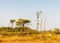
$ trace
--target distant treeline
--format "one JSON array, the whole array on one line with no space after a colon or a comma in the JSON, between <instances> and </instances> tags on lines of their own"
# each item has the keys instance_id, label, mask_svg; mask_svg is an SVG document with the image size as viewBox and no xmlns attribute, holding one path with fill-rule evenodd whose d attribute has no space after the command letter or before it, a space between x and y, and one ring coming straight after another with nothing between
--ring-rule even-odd
<instances>
[{"instance_id":1,"label":"distant treeline","mask_svg":"<svg viewBox=\"0 0 60 43\"><path fill-rule=\"evenodd\" d=\"M28 34L33 35L31 34L36 34L40 31L34 30L30 29L32 28L26 27L14 27L16 28L8 27L0 27L0 35L10 36L15 35L21 35L19 36L23 35L24 36Z\"/></svg>"},{"instance_id":2,"label":"distant treeline","mask_svg":"<svg viewBox=\"0 0 60 43\"><path fill-rule=\"evenodd\" d=\"M26 34L24 35L29 34L37 34L50 32L51 33L60 34L60 29L59 28L55 28L52 32L52 30L44 31L40 31L34 30L28 27L22 27L24 26L20 27L14 27L16 28L8 27L0 27L0 35L3 34L7 34L5 35L10 34L12 33L13 34L11 35L16 34L14 35L19 34L17 35Z\"/></svg>"}]
</instances>

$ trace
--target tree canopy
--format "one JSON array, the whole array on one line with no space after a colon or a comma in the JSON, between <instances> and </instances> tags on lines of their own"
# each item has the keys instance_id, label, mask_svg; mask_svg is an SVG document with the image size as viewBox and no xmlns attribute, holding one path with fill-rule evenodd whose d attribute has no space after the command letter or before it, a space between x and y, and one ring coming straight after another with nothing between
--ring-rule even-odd
<instances>
[{"instance_id":1,"label":"tree canopy","mask_svg":"<svg viewBox=\"0 0 60 43\"><path fill-rule=\"evenodd\" d=\"M11 19L10 22L12 25L13 28L13 23L16 21L13 19Z\"/></svg>"},{"instance_id":2,"label":"tree canopy","mask_svg":"<svg viewBox=\"0 0 60 43\"><path fill-rule=\"evenodd\" d=\"M18 26L22 25L20 26L25 26L25 24L31 22L31 21L27 19L23 19L21 18L16 21L16 25Z\"/></svg>"}]
</instances>

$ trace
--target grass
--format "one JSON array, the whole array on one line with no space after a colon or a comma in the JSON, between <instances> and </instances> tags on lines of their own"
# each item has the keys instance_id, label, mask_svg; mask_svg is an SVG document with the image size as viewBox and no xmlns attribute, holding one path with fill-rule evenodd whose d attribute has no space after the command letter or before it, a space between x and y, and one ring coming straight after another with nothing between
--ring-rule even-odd
<instances>
[{"instance_id":1,"label":"grass","mask_svg":"<svg viewBox=\"0 0 60 43\"><path fill-rule=\"evenodd\" d=\"M60 34L56 34L48 33L41 33L39 34L34 34L30 35L28 34L25 36L20 36L16 35L10 36L6 37L8 36L2 37L4 36L0 35L0 43L53 43L51 42L56 43L60 43Z\"/></svg>"},{"instance_id":2,"label":"grass","mask_svg":"<svg viewBox=\"0 0 60 43\"><path fill-rule=\"evenodd\" d=\"M60 33L58 33L58 31L57 32L53 32L53 31L41 31L40 33L39 31L36 30L33 30L27 27L16 27L16 28L10 28L10 27L7 28L7 27L4 27L4 28L3 27L2 28L0 28L0 43L60 43ZM22 30L23 30L23 31ZM21 31L22 31L22 32Z\"/></svg>"}]
</instances>

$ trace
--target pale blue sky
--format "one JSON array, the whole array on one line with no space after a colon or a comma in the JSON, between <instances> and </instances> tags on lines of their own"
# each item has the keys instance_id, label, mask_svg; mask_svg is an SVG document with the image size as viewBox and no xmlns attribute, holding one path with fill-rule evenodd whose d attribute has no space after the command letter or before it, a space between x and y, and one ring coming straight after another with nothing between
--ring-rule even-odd
<instances>
[{"instance_id":1,"label":"pale blue sky","mask_svg":"<svg viewBox=\"0 0 60 43\"><path fill-rule=\"evenodd\" d=\"M36 26L35 27L36 17L36 11L42 11L41 18L47 18L46 25L47 30L49 28L59 27L60 29L60 0L0 0L0 25L4 24L2 25L6 26L9 25L9 19L14 18L14 19L21 18L27 18L31 20L32 20L32 22L34 25L31 26L35 28ZM33 23L33 22L34 22L35 23ZM43 21L43 23L44 23L44 22Z\"/></svg>"}]
</instances>

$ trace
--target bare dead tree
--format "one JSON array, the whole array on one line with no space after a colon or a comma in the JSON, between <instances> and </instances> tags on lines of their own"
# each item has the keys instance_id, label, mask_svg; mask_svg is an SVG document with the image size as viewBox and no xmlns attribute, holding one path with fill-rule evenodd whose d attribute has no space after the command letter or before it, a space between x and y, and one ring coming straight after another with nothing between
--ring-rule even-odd
<instances>
[{"instance_id":1,"label":"bare dead tree","mask_svg":"<svg viewBox=\"0 0 60 43\"><path fill-rule=\"evenodd\" d=\"M37 20L37 24L36 29L39 30L39 18L41 15L40 16L41 12L42 11L38 12L37 10L36 14Z\"/></svg>"}]
</instances>

